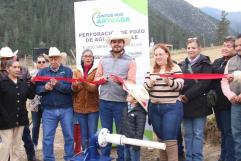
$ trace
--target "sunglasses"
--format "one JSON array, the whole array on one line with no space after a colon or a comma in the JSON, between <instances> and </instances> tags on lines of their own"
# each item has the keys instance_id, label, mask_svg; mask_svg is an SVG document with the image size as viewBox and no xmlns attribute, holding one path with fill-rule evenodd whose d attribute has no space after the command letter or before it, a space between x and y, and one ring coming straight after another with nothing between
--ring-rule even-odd
<instances>
[{"instance_id":1,"label":"sunglasses","mask_svg":"<svg viewBox=\"0 0 241 161\"><path fill-rule=\"evenodd\" d=\"M224 42L230 41L235 42L235 38L231 36L228 36L224 38Z\"/></svg>"},{"instance_id":2,"label":"sunglasses","mask_svg":"<svg viewBox=\"0 0 241 161\"><path fill-rule=\"evenodd\" d=\"M194 38L188 38L187 41L199 40L198 39L197 37L192 37Z\"/></svg>"},{"instance_id":3,"label":"sunglasses","mask_svg":"<svg viewBox=\"0 0 241 161\"><path fill-rule=\"evenodd\" d=\"M36 63L41 64L45 64L45 61L39 61Z\"/></svg>"}]
</instances>

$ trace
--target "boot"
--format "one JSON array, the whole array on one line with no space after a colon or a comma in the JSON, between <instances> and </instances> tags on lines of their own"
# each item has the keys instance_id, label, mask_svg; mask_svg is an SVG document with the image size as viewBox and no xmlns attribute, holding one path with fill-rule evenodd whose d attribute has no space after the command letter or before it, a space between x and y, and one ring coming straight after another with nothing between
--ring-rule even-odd
<instances>
[{"instance_id":1,"label":"boot","mask_svg":"<svg viewBox=\"0 0 241 161\"><path fill-rule=\"evenodd\" d=\"M168 161L167 158L166 150L159 150L159 161ZM159 143L160 142L166 143L162 141L163 140L158 139Z\"/></svg>"},{"instance_id":2,"label":"boot","mask_svg":"<svg viewBox=\"0 0 241 161\"><path fill-rule=\"evenodd\" d=\"M159 161L169 161L167 159L167 155L166 150L159 150Z\"/></svg>"},{"instance_id":3,"label":"boot","mask_svg":"<svg viewBox=\"0 0 241 161\"><path fill-rule=\"evenodd\" d=\"M178 152L177 141L175 140L171 140L169 141L165 141L166 145L166 152L168 160L169 161L178 161Z\"/></svg>"}]
</instances>

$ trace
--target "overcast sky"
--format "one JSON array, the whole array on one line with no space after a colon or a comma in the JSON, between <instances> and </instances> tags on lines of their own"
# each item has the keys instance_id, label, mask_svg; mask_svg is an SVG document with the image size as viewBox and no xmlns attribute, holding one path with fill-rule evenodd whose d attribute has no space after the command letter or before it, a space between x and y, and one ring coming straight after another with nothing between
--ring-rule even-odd
<instances>
[{"instance_id":1,"label":"overcast sky","mask_svg":"<svg viewBox=\"0 0 241 161\"><path fill-rule=\"evenodd\" d=\"M211 7L216 8L230 12L241 11L241 0L184 0L186 1L193 5L193 6L198 7Z\"/></svg>"}]
</instances>

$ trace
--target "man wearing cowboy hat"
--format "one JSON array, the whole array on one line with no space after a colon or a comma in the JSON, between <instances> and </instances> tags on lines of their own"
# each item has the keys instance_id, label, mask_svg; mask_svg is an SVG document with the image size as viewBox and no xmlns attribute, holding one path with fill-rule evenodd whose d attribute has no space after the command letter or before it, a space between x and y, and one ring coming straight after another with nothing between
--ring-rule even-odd
<instances>
[{"instance_id":1,"label":"man wearing cowboy hat","mask_svg":"<svg viewBox=\"0 0 241 161\"><path fill-rule=\"evenodd\" d=\"M102 84L100 88L100 116L102 127L109 129L112 134L112 129L113 119L114 119L117 130L118 131L121 120L123 108L127 106L126 98L127 94L123 89L121 85L118 81L113 75L115 75L129 81L135 83L136 75L136 64L134 59L133 59L125 53L124 47L130 44L131 38L123 35L112 35L111 37L107 38L106 42L112 48L109 54L106 55L100 60L96 75L96 80L101 80ZM123 146L117 146L117 151L118 157L117 161L124 161L124 155ZM111 144L110 144L102 150L102 154L106 156L110 155L111 148Z\"/></svg>"},{"instance_id":2,"label":"man wearing cowboy hat","mask_svg":"<svg viewBox=\"0 0 241 161\"><path fill-rule=\"evenodd\" d=\"M1 80L8 74L6 70L6 65L9 60L17 60L17 55L18 51L17 49L14 53L12 50L12 49L6 46L7 47L2 47L0 51L1 66L0 73L0 80ZM25 126L24 128L22 140L23 140L25 149L27 155L28 161L35 161L37 160L35 154L34 146L31 138L29 126ZM27 68L21 67L21 73L19 77L23 78L21 79L25 79L29 81L30 81L31 77Z\"/></svg>"},{"instance_id":3,"label":"man wearing cowboy hat","mask_svg":"<svg viewBox=\"0 0 241 161\"><path fill-rule=\"evenodd\" d=\"M55 161L55 156L54 158L53 149L54 137L59 121L62 128L65 144L64 146L65 154L64 158L66 161L71 159L73 155L74 150L73 129L72 116L73 118L73 111L71 83L64 81L59 81L54 77L68 78L72 78L72 73L71 69L62 65L62 55L59 50L55 47L50 47L48 56L49 58L50 66L43 69L39 72L37 76L48 76L53 77L47 82L37 82L36 93L41 96L42 96L41 101L41 105L43 109L42 119L43 129L43 160Z\"/></svg>"}]
</instances>

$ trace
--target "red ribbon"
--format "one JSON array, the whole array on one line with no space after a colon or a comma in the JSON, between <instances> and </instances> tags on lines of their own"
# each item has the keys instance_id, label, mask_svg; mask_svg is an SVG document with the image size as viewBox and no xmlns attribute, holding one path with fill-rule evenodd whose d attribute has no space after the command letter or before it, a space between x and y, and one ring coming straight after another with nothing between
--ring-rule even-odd
<instances>
[{"instance_id":1,"label":"red ribbon","mask_svg":"<svg viewBox=\"0 0 241 161\"><path fill-rule=\"evenodd\" d=\"M203 74L159 74L160 77L167 77L176 78L191 79L199 79L203 80L216 79L221 79L228 76L228 74L205 74L201 73Z\"/></svg>"},{"instance_id":2,"label":"red ribbon","mask_svg":"<svg viewBox=\"0 0 241 161\"><path fill-rule=\"evenodd\" d=\"M228 74L159 74L160 77L169 77L174 78L191 79L198 79L202 80L217 79L221 79L228 76ZM103 79L101 79L98 81L89 81L85 79L79 78L67 78L59 77L41 76L38 76L34 77L33 81L38 82L44 81L48 81L52 78L54 78L59 81L63 81L70 82L70 83L78 81L79 82L85 82L98 85L103 84ZM120 77L115 75L110 75L114 77L122 84L123 84L124 80Z\"/></svg>"},{"instance_id":3,"label":"red ribbon","mask_svg":"<svg viewBox=\"0 0 241 161\"><path fill-rule=\"evenodd\" d=\"M53 78L59 81L65 81L70 83L78 81L79 82L85 82L93 84L100 84L102 81L101 80L97 81L92 81L94 82L90 81L80 78L68 78L58 77L42 76L37 76L33 78L33 81L38 82L43 82L48 81Z\"/></svg>"}]
</instances>

